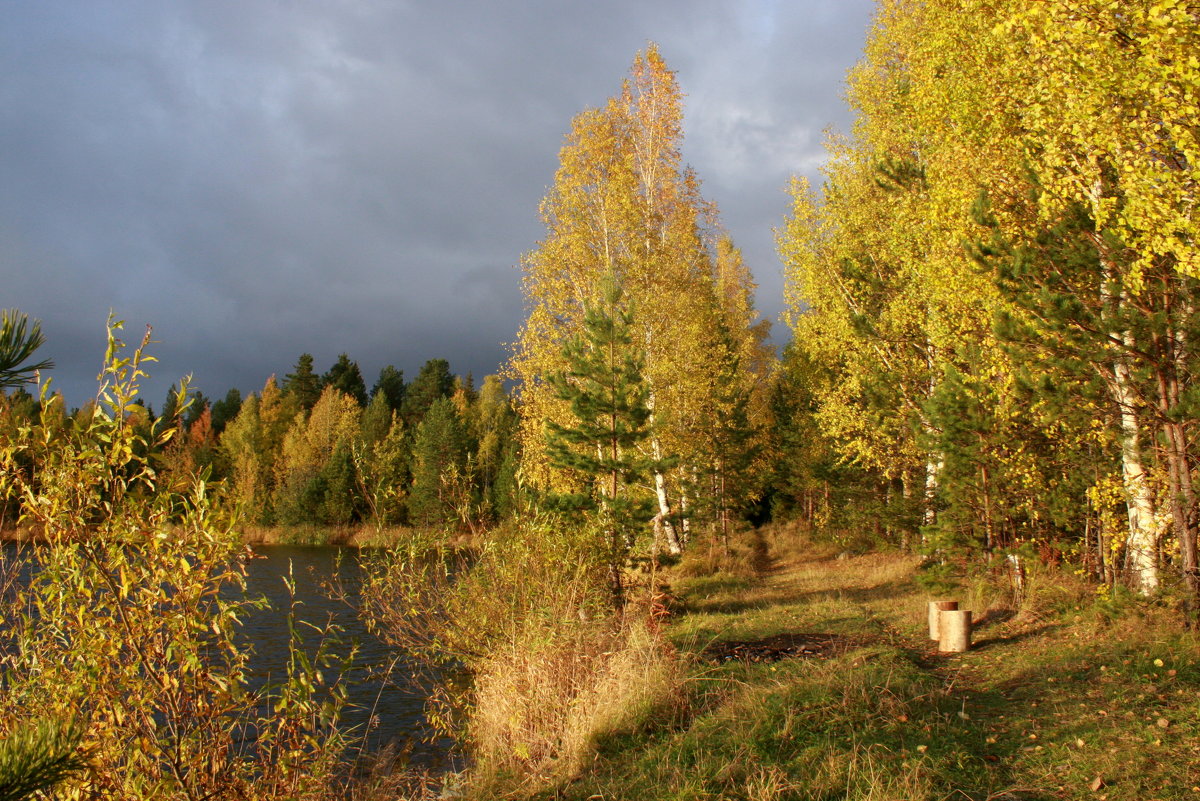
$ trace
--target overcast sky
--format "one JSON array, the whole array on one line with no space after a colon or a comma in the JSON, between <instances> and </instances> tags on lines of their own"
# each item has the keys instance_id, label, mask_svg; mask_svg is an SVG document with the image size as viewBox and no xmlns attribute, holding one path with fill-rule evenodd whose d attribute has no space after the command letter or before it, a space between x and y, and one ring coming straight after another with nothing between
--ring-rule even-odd
<instances>
[{"instance_id":1,"label":"overcast sky","mask_svg":"<svg viewBox=\"0 0 1200 801\"><path fill-rule=\"evenodd\" d=\"M369 388L386 363L412 377L427 358L447 358L455 372L496 373L524 316L517 263L543 236L536 209L553 178L559 149L573 115L616 94L636 52L655 40L685 93L685 153L759 281L758 308L774 319L782 309L782 280L772 232L788 211L786 184L794 173L818 178L825 129L849 130L844 77L861 52L873 5L866 0L530 0L171 0L0 2L0 304L42 319L55 383L74 405L94 394L108 310L127 321L128 342L153 324L159 360L145 394L157 410L171 380L189 372L206 396L221 397L230 386L256 392L272 372L282 377L306 350L323 373L343 351L359 362Z\"/></svg>"}]
</instances>

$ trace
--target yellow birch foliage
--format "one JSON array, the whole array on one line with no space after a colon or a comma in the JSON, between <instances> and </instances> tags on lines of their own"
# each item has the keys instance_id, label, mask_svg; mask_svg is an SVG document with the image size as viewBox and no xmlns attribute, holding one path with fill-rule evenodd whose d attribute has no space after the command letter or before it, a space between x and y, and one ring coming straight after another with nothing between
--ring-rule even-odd
<instances>
[{"instance_id":1,"label":"yellow birch foliage","mask_svg":"<svg viewBox=\"0 0 1200 801\"><path fill-rule=\"evenodd\" d=\"M818 389L819 420L850 458L894 474L896 461L935 463L939 454L921 454L913 419L950 363L999 389L996 411L1016 433L1026 421L1010 393L1012 367L991 334L990 319L1005 306L986 276L974 269L963 245L979 237L970 206L984 192L1007 238L1019 242L1078 202L1091 207L1098 233L1116 233L1132 254L1132 274L1122 277L1134 287L1151 265L1170 265L1186 275L1200 275L1195 238L1200 131L1196 112L1200 77L1200 17L1194 5L1172 0L924 0L882 0L862 63L850 75L849 99L859 115L850 141L833 141L823 197L817 198L803 182L793 185L793 213L778 238L788 272L789 321L799 347L818 363L836 366L834 378ZM1041 436L1053 443L1079 442L1086 434L1042 423ZM1027 454L1014 454L1009 467L1031 489L1038 484ZM1036 206L1030 201L1031 175L1041 189Z\"/></svg>"},{"instance_id":2,"label":"yellow birch foliage","mask_svg":"<svg viewBox=\"0 0 1200 801\"><path fill-rule=\"evenodd\" d=\"M817 391L822 429L841 442L848 458L892 476L938 461L938 454L924 452L916 439L924 421L923 409L948 365L969 359L971 371L994 375L999 382L1009 369L991 334L991 319L1000 301L988 277L974 269L963 244L979 234L970 211L982 188L1009 194L1017 192L1021 153L1011 142L1012 117L992 107L991 79L997 58L986 43L993 27L985 16L965 17L951 13L950 2L915 3L910 0L883 0L862 61L849 75L849 100L858 113L851 140L832 139L823 197L818 198L802 180L793 183L793 212L778 237L787 272L788 319L797 343L815 363L835 365L837 378Z\"/></svg>"},{"instance_id":3,"label":"yellow birch foliage","mask_svg":"<svg viewBox=\"0 0 1200 801\"><path fill-rule=\"evenodd\" d=\"M1180 273L1200 277L1200 253L1197 249L1197 204L1200 199L1200 126L1196 109L1200 106L1200 12L1194 4L1175 0L1062 0L1051 3L1008 3L996 29L1009 72L1005 81L1023 91L1010 94L1012 105L1021 111L1028 154L1045 191L1041 198L1044 214L1054 217L1069 203L1082 202L1092 207L1097 229L1114 229L1137 254L1136 270L1143 270L1162 258L1173 260Z\"/></svg>"},{"instance_id":4,"label":"yellow birch foliage","mask_svg":"<svg viewBox=\"0 0 1200 801\"><path fill-rule=\"evenodd\" d=\"M297 415L283 440L282 449L277 467L282 485L287 475L294 473L316 473L328 463L339 445L350 443L358 432L361 409L354 399L332 386L327 386L307 417L302 414Z\"/></svg>"},{"instance_id":5,"label":"yellow birch foliage","mask_svg":"<svg viewBox=\"0 0 1200 801\"><path fill-rule=\"evenodd\" d=\"M584 303L597 300L600 277L615 272L631 301L635 319L635 340L646 356L644 373L652 395L656 431L650 447L659 452L702 458L688 432L711 402L715 331L726 314L723 298L729 298L729 320L738 322L733 337L761 362L762 328L753 328L752 285L744 268L729 267L725 288L718 290L715 261L715 209L701 197L697 178L682 166L679 146L682 135L682 94L654 45L638 56L620 94L602 108L585 111L573 119L553 185L540 206L547 235L523 261L528 316L518 338L508 371L519 383L524 477L539 486L562 487L565 477L551 469L544 452L544 423L548 420L569 424L569 410L544 380L564 367L562 343L581 329Z\"/></svg>"}]
</instances>

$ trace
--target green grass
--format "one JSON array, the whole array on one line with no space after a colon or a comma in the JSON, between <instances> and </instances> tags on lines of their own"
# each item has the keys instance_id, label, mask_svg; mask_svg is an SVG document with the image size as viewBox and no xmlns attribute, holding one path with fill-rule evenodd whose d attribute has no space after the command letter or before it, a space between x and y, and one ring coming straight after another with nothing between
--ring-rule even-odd
<instances>
[{"instance_id":1,"label":"green grass","mask_svg":"<svg viewBox=\"0 0 1200 801\"><path fill-rule=\"evenodd\" d=\"M1173 799L1200 796L1200 656L1197 638L1181 629L1170 612L1128 602L1116 610L1070 577L1048 573L1031 576L1031 595L1020 609L1005 609L1002 592L982 583L958 595L985 621L975 634L976 647L962 655L939 655L926 637L925 596L914 581L915 560L899 554L872 554L843 558L777 534L771 543L775 566L756 579L739 575L689 576L674 585L682 607L669 628L676 645L695 657L684 709L641 730L605 740L593 765L555 796L570 799L803 799L879 801L901 799ZM699 654L715 640L756 639L783 632L837 634L853 645L830 657L785 659L772 664L708 664Z\"/></svg>"}]
</instances>

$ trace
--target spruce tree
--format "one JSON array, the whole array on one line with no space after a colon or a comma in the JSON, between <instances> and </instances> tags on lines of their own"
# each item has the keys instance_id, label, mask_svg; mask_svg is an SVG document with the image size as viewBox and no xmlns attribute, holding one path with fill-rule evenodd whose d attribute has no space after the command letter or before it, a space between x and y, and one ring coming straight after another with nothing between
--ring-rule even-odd
<instances>
[{"instance_id":1,"label":"spruce tree","mask_svg":"<svg viewBox=\"0 0 1200 801\"><path fill-rule=\"evenodd\" d=\"M417 429L413 449L413 481L409 505L410 518L415 525L430 526L444 525L454 519L456 511L453 499L448 491L453 480L462 475L468 458L468 436L465 426L450 398L438 398L431 405Z\"/></svg>"},{"instance_id":2,"label":"spruce tree","mask_svg":"<svg viewBox=\"0 0 1200 801\"><path fill-rule=\"evenodd\" d=\"M565 343L562 352L567 369L548 378L556 397L569 403L576 423L568 427L547 420L547 455L553 466L579 473L587 485L582 493L556 496L559 505L597 513L603 531L612 592L618 604L623 598L622 570L637 533L652 517L649 499L635 497L632 487L655 467L653 462L640 454L636 447L650 436L648 390L643 374L643 356L632 344L633 314L626 308L620 282L610 273L600 282L601 304L586 306L581 334Z\"/></svg>"},{"instance_id":3,"label":"spruce tree","mask_svg":"<svg viewBox=\"0 0 1200 801\"><path fill-rule=\"evenodd\" d=\"M498 376L490 375L485 378L474 404L470 422L472 426L480 488L485 504L485 512L489 512L495 517L501 518L512 508L506 497L502 502L497 495L497 487L517 427L517 417L503 384ZM500 490L501 494L509 492L514 488L507 484ZM506 482L513 477L509 475L505 477ZM505 512L499 511L503 505Z\"/></svg>"},{"instance_id":4,"label":"spruce tree","mask_svg":"<svg viewBox=\"0 0 1200 801\"><path fill-rule=\"evenodd\" d=\"M448 362L444 359L431 359L424 364L416 377L406 390L401 413L405 423L410 429L414 429L422 420L434 402L439 399L451 397L455 387L455 381Z\"/></svg>"},{"instance_id":5,"label":"spruce tree","mask_svg":"<svg viewBox=\"0 0 1200 801\"><path fill-rule=\"evenodd\" d=\"M381 369L378 379L371 391L372 396L382 391L392 411L401 411L407 389L404 379L404 374L402 370L397 370L392 364Z\"/></svg>"},{"instance_id":6,"label":"spruce tree","mask_svg":"<svg viewBox=\"0 0 1200 801\"><path fill-rule=\"evenodd\" d=\"M243 402L240 390L235 387L230 389L222 400L217 401L212 404L212 424L214 432L219 435L224 431L228 423L237 417Z\"/></svg>"},{"instance_id":7,"label":"spruce tree","mask_svg":"<svg viewBox=\"0 0 1200 801\"><path fill-rule=\"evenodd\" d=\"M749 406L751 398L750 387L739 380L743 371L733 338L727 326L718 324L716 339L719 355L712 359L717 369L713 378L712 401L707 421L699 435L712 456L702 470L709 485L706 492L693 492L698 499L706 499L711 508L715 530L720 532L723 549L729 553L729 519L732 512L739 511L739 500L751 497L752 467L761 450L758 440L758 432L750 419Z\"/></svg>"},{"instance_id":8,"label":"spruce tree","mask_svg":"<svg viewBox=\"0 0 1200 801\"><path fill-rule=\"evenodd\" d=\"M354 399L360 407L366 406L368 399L364 380L357 362L351 361L346 353L342 353L335 364L321 378L321 384L322 388L331 386Z\"/></svg>"},{"instance_id":9,"label":"spruce tree","mask_svg":"<svg viewBox=\"0 0 1200 801\"><path fill-rule=\"evenodd\" d=\"M157 419L158 423L158 429L163 430L167 427L171 427L175 426L179 423L180 389L178 385L174 383L168 389L163 403L162 410Z\"/></svg>"},{"instance_id":10,"label":"spruce tree","mask_svg":"<svg viewBox=\"0 0 1200 801\"><path fill-rule=\"evenodd\" d=\"M990 230L991 238L973 247L975 259L992 273L997 289L1012 305L1015 312L998 316L996 335L1033 379L1028 386L1067 415L1080 408L1107 408L1115 445L1119 450L1129 521L1128 562L1139 590L1148 593L1158 588L1160 553L1156 505L1162 505L1171 515L1190 615L1200 615L1200 560L1197 555L1197 522L1200 505L1191 475L1196 453L1192 429L1200 405L1191 380L1197 369L1194 343L1200 332L1194 310L1200 302L1200 281L1179 274L1173 261L1164 258L1143 269L1133 263L1136 254L1112 229L1099 232L1092 207L1075 202L1023 240L1007 237L984 196L975 207L975 218ZM1039 199L1043 188L1034 184L1032 197ZM1166 492L1154 487L1162 479Z\"/></svg>"},{"instance_id":11,"label":"spruce tree","mask_svg":"<svg viewBox=\"0 0 1200 801\"><path fill-rule=\"evenodd\" d=\"M198 422L203 414L210 409L210 401L200 390L194 390L191 395L191 401L184 411L182 417L182 421L185 428L190 429Z\"/></svg>"}]
</instances>

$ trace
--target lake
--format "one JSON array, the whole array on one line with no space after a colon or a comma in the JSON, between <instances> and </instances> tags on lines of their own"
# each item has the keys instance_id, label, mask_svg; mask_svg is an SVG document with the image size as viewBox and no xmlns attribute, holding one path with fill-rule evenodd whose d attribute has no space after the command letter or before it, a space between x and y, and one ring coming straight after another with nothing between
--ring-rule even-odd
<instances>
[{"instance_id":1,"label":"lake","mask_svg":"<svg viewBox=\"0 0 1200 801\"><path fill-rule=\"evenodd\" d=\"M357 548L272 545L256 547L247 571L247 593L267 597L272 608L254 613L245 622L240 634L252 649L250 662L252 690L286 673L288 650L288 611L291 601L284 579L289 575L289 565L296 589L297 618L321 626L331 621L344 629L339 636L348 644L356 642L359 647L349 675L349 705L344 714L344 723L366 733L366 749L371 752L392 743L398 753L409 753L410 764L425 768L448 768L449 740L428 743L430 732L423 715L424 697L410 679L411 672L402 655L368 631L355 609L360 599L361 573ZM335 579L345 599L334 599L327 590ZM317 633L301 626L302 636L315 640Z\"/></svg>"},{"instance_id":2,"label":"lake","mask_svg":"<svg viewBox=\"0 0 1200 801\"><path fill-rule=\"evenodd\" d=\"M392 744L397 754L407 754L410 765L431 770L454 769L450 756L451 741L442 738L430 743L431 731L423 716L424 695L411 679L411 670L402 655L369 632L356 611L361 589L361 572L358 550L351 547L256 546L247 570L247 592L250 597L265 596L271 607L245 615L238 637L240 644L250 649L250 689L255 691L286 676L288 657L288 610L294 601L297 619L322 627L331 622L339 626L346 654L354 642L359 648L347 674L349 703L343 714L344 725L365 736L365 751L373 752ZM25 547L4 542L6 562L19 565L17 580L26 581L33 566ZM319 634L306 626L298 627L310 652ZM336 580L344 598L333 598L327 589ZM295 584L295 598L290 597L285 580L290 572Z\"/></svg>"}]
</instances>

